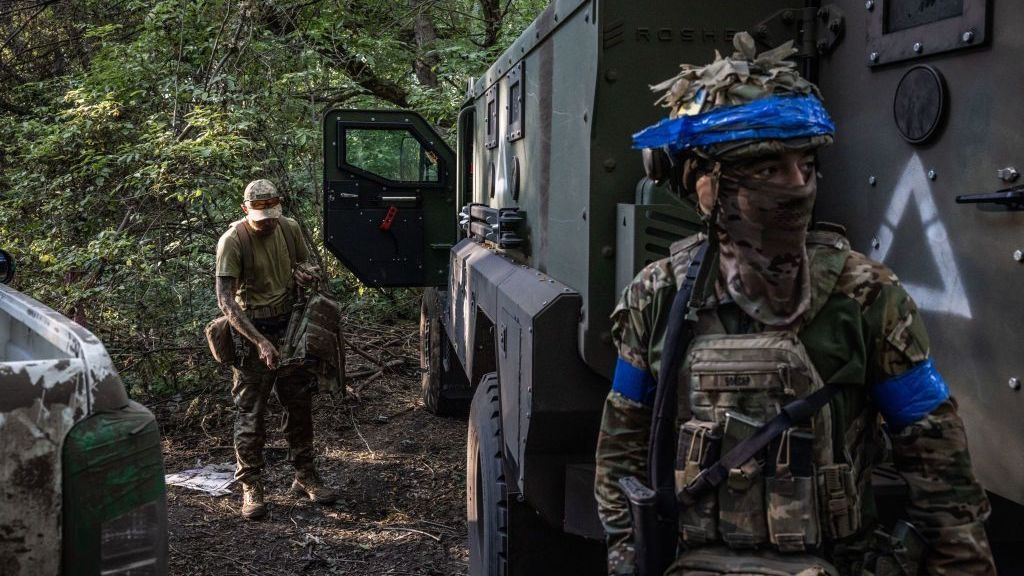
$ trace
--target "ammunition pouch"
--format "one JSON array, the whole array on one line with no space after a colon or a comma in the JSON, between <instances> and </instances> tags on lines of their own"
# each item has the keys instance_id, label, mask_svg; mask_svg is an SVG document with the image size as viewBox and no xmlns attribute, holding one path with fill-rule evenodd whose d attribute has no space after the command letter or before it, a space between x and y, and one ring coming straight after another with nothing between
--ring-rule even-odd
<instances>
[{"instance_id":1,"label":"ammunition pouch","mask_svg":"<svg viewBox=\"0 0 1024 576\"><path fill-rule=\"evenodd\" d=\"M209 349L215 361L222 364L229 365L233 365L236 359L235 348L235 344L227 317L222 315L207 324L204 330L205 335Z\"/></svg>"}]
</instances>

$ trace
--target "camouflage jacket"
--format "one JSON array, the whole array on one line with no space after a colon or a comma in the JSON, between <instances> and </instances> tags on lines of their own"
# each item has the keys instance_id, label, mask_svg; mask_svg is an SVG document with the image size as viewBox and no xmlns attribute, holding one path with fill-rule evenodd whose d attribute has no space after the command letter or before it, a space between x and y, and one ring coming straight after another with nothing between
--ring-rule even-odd
<instances>
[{"instance_id":1,"label":"camouflage jacket","mask_svg":"<svg viewBox=\"0 0 1024 576\"><path fill-rule=\"evenodd\" d=\"M824 382L853 384L831 402L835 438L856 437L867 455L866 478L870 478L871 467L879 461L878 414L870 393L872 385L897 377L928 358L928 337L914 303L889 268L849 249L846 239L833 232L810 232L807 251L812 263L812 304L798 332ZM929 574L995 574L983 523L991 510L984 492L973 476L962 422L952 397L921 418L892 435L892 461L909 485L909 517L931 546L924 561ZM633 555L629 510L617 480L632 475L646 480L651 407L612 390L606 401L598 443L595 493L608 541L609 574L633 574ZM681 241L673 250L673 256L647 265L624 291L612 315L614 339L621 361L649 373L657 383L668 313L677 288L703 235ZM734 303L719 303L713 277L707 286L694 287L703 297L704 311L717 315L729 332L754 332L761 327L741 324L744 316ZM873 497L862 498L864 523L858 535L844 542L826 542L826 555L841 549L860 550L856 541L867 542L874 528ZM845 559L830 558L844 573L860 569ZM864 482L864 490L870 492L870 482Z\"/></svg>"}]
</instances>

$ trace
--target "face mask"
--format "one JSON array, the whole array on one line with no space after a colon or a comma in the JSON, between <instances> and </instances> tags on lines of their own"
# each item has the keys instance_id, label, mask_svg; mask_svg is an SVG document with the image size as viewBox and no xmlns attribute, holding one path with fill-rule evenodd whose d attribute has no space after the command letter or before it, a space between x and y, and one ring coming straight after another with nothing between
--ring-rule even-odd
<instances>
[{"instance_id":1,"label":"face mask","mask_svg":"<svg viewBox=\"0 0 1024 576\"><path fill-rule=\"evenodd\" d=\"M728 293L741 308L754 319L768 326L783 327L794 324L810 305L810 278L805 242L816 192L816 179L812 177L804 186L787 186L747 179L738 180L722 174L718 183L718 212L715 225L720 247L719 265Z\"/></svg>"}]
</instances>

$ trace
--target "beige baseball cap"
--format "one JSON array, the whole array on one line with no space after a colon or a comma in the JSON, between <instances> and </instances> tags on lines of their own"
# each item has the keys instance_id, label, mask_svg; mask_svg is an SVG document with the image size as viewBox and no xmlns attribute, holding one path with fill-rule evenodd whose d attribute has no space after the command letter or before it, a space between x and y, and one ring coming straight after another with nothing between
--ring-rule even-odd
<instances>
[{"instance_id":1,"label":"beige baseball cap","mask_svg":"<svg viewBox=\"0 0 1024 576\"><path fill-rule=\"evenodd\" d=\"M279 196L278 192L275 186L270 180L264 179L257 179L249 183L244 190L244 201L260 200L273 198Z\"/></svg>"},{"instance_id":2,"label":"beige baseball cap","mask_svg":"<svg viewBox=\"0 0 1024 576\"><path fill-rule=\"evenodd\" d=\"M259 179L251 182L246 186L243 197L243 201L247 203L258 201L274 199L279 199L280 195L272 182L266 179ZM280 218L282 214L282 209L280 203L274 205L263 209L258 209L249 204L247 214L248 218L253 221L257 221L274 218Z\"/></svg>"}]
</instances>

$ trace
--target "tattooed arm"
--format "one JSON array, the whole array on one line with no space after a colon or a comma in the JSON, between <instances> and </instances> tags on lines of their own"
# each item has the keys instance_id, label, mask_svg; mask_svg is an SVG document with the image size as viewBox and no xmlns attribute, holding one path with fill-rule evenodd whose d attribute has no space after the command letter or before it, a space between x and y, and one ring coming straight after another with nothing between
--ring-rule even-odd
<instances>
[{"instance_id":1,"label":"tattooed arm","mask_svg":"<svg viewBox=\"0 0 1024 576\"><path fill-rule=\"evenodd\" d=\"M231 325L237 332L257 346L260 359L271 369L276 367L278 360L278 352L272 343L258 331L242 310L234 298L236 279L228 276L216 276L216 291L218 306Z\"/></svg>"}]
</instances>

